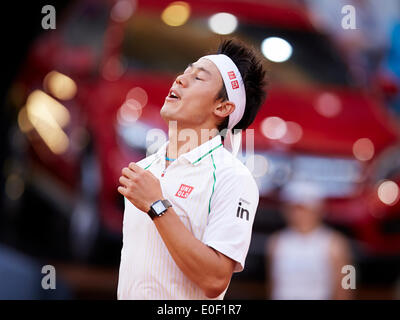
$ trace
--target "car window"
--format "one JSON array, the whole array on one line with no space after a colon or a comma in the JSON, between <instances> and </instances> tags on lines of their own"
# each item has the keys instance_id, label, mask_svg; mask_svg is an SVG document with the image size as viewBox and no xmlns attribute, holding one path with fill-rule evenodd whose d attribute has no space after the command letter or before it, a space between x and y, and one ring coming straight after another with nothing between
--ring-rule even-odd
<instances>
[{"instance_id":1,"label":"car window","mask_svg":"<svg viewBox=\"0 0 400 320\"><path fill-rule=\"evenodd\" d=\"M123 58L128 67L132 68L159 71L175 74L182 72L189 63L195 61L204 54L210 53L209 50L217 47L221 36L213 33L208 27L208 16L191 18L181 27L170 27L162 21L159 14L142 11L138 14L134 14L126 26L123 44ZM325 36L312 32L284 29L239 22L238 28L230 36L236 37L259 49L261 54L261 42L268 37L280 37L289 42L293 49L292 56L285 62L275 63L265 58L263 59L269 74L270 79L276 84L289 85L307 85L320 84L349 85L351 80L346 67Z\"/></svg>"}]
</instances>

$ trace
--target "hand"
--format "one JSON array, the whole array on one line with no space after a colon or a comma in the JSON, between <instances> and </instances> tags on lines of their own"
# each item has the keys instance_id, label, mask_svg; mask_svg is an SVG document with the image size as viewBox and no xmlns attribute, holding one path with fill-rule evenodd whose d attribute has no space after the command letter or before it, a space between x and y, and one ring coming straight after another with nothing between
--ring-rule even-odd
<instances>
[{"instance_id":1,"label":"hand","mask_svg":"<svg viewBox=\"0 0 400 320\"><path fill-rule=\"evenodd\" d=\"M163 196L159 180L149 171L145 170L133 162L131 162L128 167L122 168L122 175L119 179L121 186L118 187L118 192L124 196L138 209L147 213L150 209L151 204L158 200L163 199Z\"/></svg>"}]
</instances>

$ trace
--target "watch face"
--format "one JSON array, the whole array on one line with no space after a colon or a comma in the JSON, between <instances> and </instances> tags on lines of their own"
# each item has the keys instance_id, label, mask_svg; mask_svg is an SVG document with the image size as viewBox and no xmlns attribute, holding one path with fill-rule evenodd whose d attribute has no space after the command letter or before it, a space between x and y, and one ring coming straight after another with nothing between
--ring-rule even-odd
<instances>
[{"instance_id":1,"label":"watch face","mask_svg":"<svg viewBox=\"0 0 400 320\"><path fill-rule=\"evenodd\" d=\"M152 207L156 213L157 214L158 214L162 213L165 209L165 207L161 201L157 201Z\"/></svg>"}]
</instances>

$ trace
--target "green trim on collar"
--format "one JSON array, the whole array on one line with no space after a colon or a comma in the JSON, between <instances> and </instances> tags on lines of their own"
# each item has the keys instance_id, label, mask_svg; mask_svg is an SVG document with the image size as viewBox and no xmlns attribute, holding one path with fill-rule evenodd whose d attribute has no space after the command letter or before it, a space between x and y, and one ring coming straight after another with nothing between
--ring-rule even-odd
<instances>
[{"instance_id":1,"label":"green trim on collar","mask_svg":"<svg viewBox=\"0 0 400 320\"><path fill-rule=\"evenodd\" d=\"M211 199L213 195L216 182L216 178L215 173L216 168L214 160L212 153L211 156L214 169L213 174L214 181L213 183L212 192L209 200L208 213L209 215L210 213Z\"/></svg>"},{"instance_id":2,"label":"green trim on collar","mask_svg":"<svg viewBox=\"0 0 400 320\"><path fill-rule=\"evenodd\" d=\"M204 158L206 156L211 153L216 149L222 146L222 143L218 145L212 149L207 152L207 153L200 157L196 160L193 162L191 163L194 164L198 162Z\"/></svg>"},{"instance_id":3,"label":"green trim on collar","mask_svg":"<svg viewBox=\"0 0 400 320\"><path fill-rule=\"evenodd\" d=\"M156 159L154 159L149 165L144 168L144 170L146 170L153 164Z\"/></svg>"}]
</instances>

